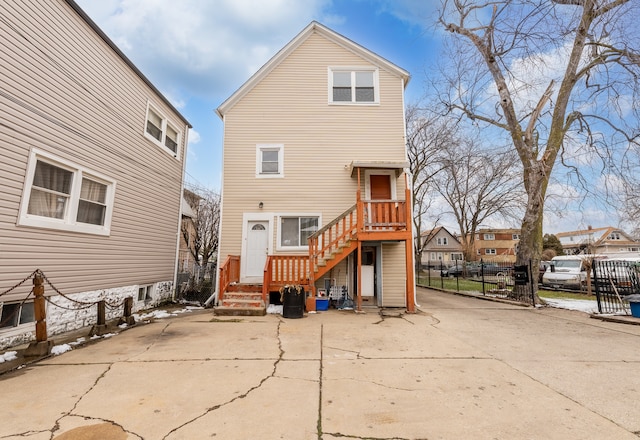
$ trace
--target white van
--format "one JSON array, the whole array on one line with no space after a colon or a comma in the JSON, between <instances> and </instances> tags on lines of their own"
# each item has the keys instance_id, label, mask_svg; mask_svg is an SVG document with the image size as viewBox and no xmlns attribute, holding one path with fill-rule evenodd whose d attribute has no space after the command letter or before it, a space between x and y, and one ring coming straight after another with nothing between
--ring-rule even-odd
<instances>
[{"instance_id":1,"label":"white van","mask_svg":"<svg viewBox=\"0 0 640 440\"><path fill-rule=\"evenodd\" d=\"M587 276L584 262L593 259L605 259L608 257L601 255L573 255L569 256L557 256L552 258L551 263L542 278L542 283L544 287L553 288L555 289L560 288L580 290L586 283Z\"/></svg>"}]
</instances>

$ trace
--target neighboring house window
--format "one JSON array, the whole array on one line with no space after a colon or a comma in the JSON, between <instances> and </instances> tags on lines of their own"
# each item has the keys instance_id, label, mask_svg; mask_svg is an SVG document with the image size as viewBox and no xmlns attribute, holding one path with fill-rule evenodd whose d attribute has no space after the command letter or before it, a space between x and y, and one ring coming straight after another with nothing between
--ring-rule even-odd
<instances>
[{"instance_id":1,"label":"neighboring house window","mask_svg":"<svg viewBox=\"0 0 640 440\"><path fill-rule=\"evenodd\" d=\"M448 244L448 238L446 237L438 237L436 241L437 245L443 246Z\"/></svg>"},{"instance_id":2,"label":"neighboring house window","mask_svg":"<svg viewBox=\"0 0 640 440\"><path fill-rule=\"evenodd\" d=\"M462 260L462 254L460 253L451 253L450 255L450 259L454 261L457 260Z\"/></svg>"},{"instance_id":3,"label":"neighboring house window","mask_svg":"<svg viewBox=\"0 0 640 440\"><path fill-rule=\"evenodd\" d=\"M25 303L20 302L8 303L4 303L0 302L0 329L4 329L16 327L23 324L33 323L35 321L34 316L34 306L33 302L23 302Z\"/></svg>"},{"instance_id":4,"label":"neighboring house window","mask_svg":"<svg viewBox=\"0 0 640 440\"><path fill-rule=\"evenodd\" d=\"M615 232L610 234L609 239L614 240L621 240L621 236L620 233Z\"/></svg>"},{"instance_id":5,"label":"neighboring house window","mask_svg":"<svg viewBox=\"0 0 640 440\"><path fill-rule=\"evenodd\" d=\"M150 105L147 106L147 114L145 128L145 137L146 137L156 144L167 150L176 158L178 154L178 148L180 136L180 132L168 122L167 118L165 117L157 110Z\"/></svg>"},{"instance_id":6,"label":"neighboring house window","mask_svg":"<svg viewBox=\"0 0 640 440\"><path fill-rule=\"evenodd\" d=\"M436 260L437 258L437 254L435 252L431 252L430 255L430 259L432 260Z\"/></svg>"},{"instance_id":7,"label":"neighboring house window","mask_svg":"<svg viewBox=\"0 0 640 440\"><path fill-rule=\"evenodd\" d=\"M256 162L256 176L261 178L278 177L284 177L283 169L284 149L284 145L262 144L257 145Z\"/></svg>"},{"instance_id":8,"label":"neighboring house window","mask_svg":"<svg viewBox=\"0 0 640 440\"><path fill-rule=\"evenodd\" d=\"M318 230L319 220L319 216L280 216L279 241L279 245L283 248L304 247L308 247L308 237L310 236Z\"/></svg>"},{"instance_id":9,"label":"neighboring house window","mask_svg":"<svg viewBox=\"0 0 640 440\"><path fill-rule=\"evenodd\" d=\"M153 289L153 285L148 285L144 286L140 286L138 290L138 301L144 301L146 302L151 300L152 298Z\"/></svg>"},{"instance_id":10,"label":"neighboring house window","mask_svg":"<svg viewBox=\"0 0 640 440\"><path fill-rule=\"evenodd\" d=\"M31 154L23 195L23 202L18 223L20 225L59 229L71 231L104 235L109 235L115 188L115 182L94 172L54 157L34 149Z\"/></svg>"},{"instance_id":11,"label":"neighboring house window","mask_svg":"<svg viewBox=\"0 0 640 440\"><path fill-rule=\"evenodd\" d=\"M379 102L378 95L378 72L374 69L347 69L329 68L330 98L330 103L363 103L367 104Z\"/></svg>"},{"instance_id":12,"label":"neighboring house window","mask_svg":"<svg viewBox=\"0 0 640 440\"><path fill-rule=\"evenodd\" d=\"M496 249L485 249L485 254L488 255L496 255Z\"/></svg>"},{"instance_id":13,"label":"neighboring house window","mask_svg":"<svg viewBox=\"0 0 640 440\"><path fill-rule=\"evenodd\" d=\"M520 234L512 234L512 240L520 240Z\"/></svg>"},{"instance_id":14,"label":"neighboring house window","mask_svg":"<svg viewBox=\"0 0 640 440\"><path fill-rule=\"evenodd\" d=\"M487 233L489 234L484 234L484 240L495 240L495 234L491 233Z\"/></svg>"}]
</instances>

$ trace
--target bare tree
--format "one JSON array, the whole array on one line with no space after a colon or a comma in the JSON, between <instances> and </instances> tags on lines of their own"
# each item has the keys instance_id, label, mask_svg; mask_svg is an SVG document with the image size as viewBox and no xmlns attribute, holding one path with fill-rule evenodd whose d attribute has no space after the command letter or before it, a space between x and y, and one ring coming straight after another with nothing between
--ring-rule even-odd
<instances>
[{"instance_id":1,"label":"bare tree","mask_svg":"<svg viewBox=\"0 0 640 440\"><path fill-rule=\"evenodd\" d=\"M634 162L637 158L615 153L615 146L625 150L632 143L638 143L638 77L640 73L640 57L637 46L640 42L637 24L640 2L626 0L443 0L439 23L455 36L456 48L451 52L455 58L448 78L448 96L444 97L451 110L463 113L476 123L486 125L495 136L507 135L522 164L522 178L527 197L516 264L526 264L532 259L534 268L538 266L542 250L542 226L544 202L550 176L558 159L567 165L576 179L586 185L586 179L571 157L586 153L602 162L602 173L611 167L623 171L626 160Z\"/></svg>"},{"instance_id":2,"label":"bare tree","mask_svg":"<svg viewBox=\"0 0 640 440\"><path fill-rule=\"evenodd\" d=\"M521 214L522 194L517 155L512 152L505 152L495 149L484 149L473 139L461 139L459 144L451 145L444 151L445 155L441 160L443 169L436 179L436 188L450 208L459 228L465 260L472 261L476 229L489 218L503 217L512 219Z\"/></svg>"},{"instance_id":3,"label":"bare tree","mask_svg":"<svg viewBox=\"0 0 640 440\"><path fill-rule=\"evenodd\" d=\"M183 236L188 244L190 234L193 233L190 249L196 261L205 269L212 257L216 255L218 248L218 233L220 218L220 197L218 193L204 188L194 187L185 192L185 196L194 214L192 220L193 228L193 232L190 232L187 225L183 223L182 230Z\"/></svg>"},{"instance_id":4,"label":"bare tree","mask_svg":"<svg viewBox=\"0 0 640 440\"><path fill-rule=\"evenodd\" d=\"M452 143L455 131L455 124L452 119L435 113L428 108L421 108L416 103L408 106L406 110L407 148L412 179L413 217L415 236L415 259L416 268L420 266L424 244L428 241L421 236L425 228L432 229L439 223L439 217L434 217L430 209L434 201L434 178L441 170L440 155L443 148ZM431 228L426 225L430 219Z\"/></svg>"}]
</instances>

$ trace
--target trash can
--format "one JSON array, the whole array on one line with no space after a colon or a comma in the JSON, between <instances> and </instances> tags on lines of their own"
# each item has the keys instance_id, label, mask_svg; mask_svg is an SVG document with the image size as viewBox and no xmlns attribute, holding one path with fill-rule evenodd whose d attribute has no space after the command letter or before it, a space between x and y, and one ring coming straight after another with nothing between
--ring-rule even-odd
<instances>
[{"instance_id":1,"label":"trash can","mask_svg":"<svg viewBox=\"0 0 640 440\"><path fill-rule=\"evenodd\" d=\"M634 317L640 318L640 294L633 294L635 295L630 295L625 298L629 303L630 305L631 315Z\"/></svg>"},{"instance_id":2,"label":"trash can","mask_svg":"<svg viewBox=\"0 0 640 440\"><path fill-rule=\"evenodd\" d=\"M283 318L303 318L304 306L306 295L302 286L285 286L283 289Z\"/></svg>"}]
</instances>

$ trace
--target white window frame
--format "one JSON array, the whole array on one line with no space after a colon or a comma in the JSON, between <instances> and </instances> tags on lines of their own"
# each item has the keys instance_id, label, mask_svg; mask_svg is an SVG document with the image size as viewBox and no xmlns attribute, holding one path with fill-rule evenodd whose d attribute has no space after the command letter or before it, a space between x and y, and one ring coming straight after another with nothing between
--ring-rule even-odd
<instances>
[{"instance_id":1,"label":"white window frame","mask_svg":"<svg viewBox=\"0 0 640 440\"><path fill-rule=\"evenodd\" d=\"M255 172L256 178L284 178L284 144L256 144L256 168ZM278 172L262 172L262 153L266 151L278 151Z\"/></svg>"},{"instance_id":2,"label":"white window frame","mask_svg":"<svg viewBox=\"0 0 640 440\"><path fill-rule=\"evenodd\" d=\"M436 244L439 246L447 246L448 244L448 237L437 237L436 240Z\"/></svg>"},{"instance_id":3,"label":"white window frame","mask_svg":"<svg viewBox=\"0 0 640 440\"><path fill-rule=\"evenodd\" d=\"M485 251L485 255L497 255L497 250L493 248L486 248Z\"/></svg>"},{"instance_id":4,"label":"white window frame","mask_svg":"<svg viewBox=\"0 0 640 440\"><path fill-rule=\"evenodd\" d=\"M495 240L495 234L493 233L484 233L483 235L483 239L486 240Z\"/></svg>"},{"instance_id":5,"label":"white window frame","mask_svg":"<svg viewBox=\"0 0 640 440\"><path fill-rule=\"evenodd\" d=\"M153 295L155 291L155 284L148 284L146 285L139 285L138 288L138 293L136 298L137 302L142 302L146 303L150 302L153 298ZM142 290L144 293L144 298L140 300L140 296Z\"/></svg>"},{"instance_id":6,"label":"white window frame","mask_svg":"<svg viewBox=\"0 0 640 440\"><path fill-rule=\"evenodd\" d=\"M178 160L180 156L181 152L180 148L182 136L182 131L169 121L167 117L154 105L148 101L147 106L143 130L144 137ZM161 136L160 141L147 132L147 126L149 119L149 112L152 112L161 119L161 127L157 127L161 130ZM177 133L176 146L176 150L175 152L166 146L167 132L169 127L170 128Z\"/></svg>"},{"instance_id":7,"label":"white window frame","mask_svg":"<svg viewBox=\"0 0 640 440\"><path fill-rule=\"evenodd\" d=\"M4 302L0 301L0 320L2 316L2 310L5 305L19 304L20 309L19 310L17 319L18 323L14 326L0 327L0 334L4 337L10 337L24 332L26 328L32 328L35 322L35 306L33 301L25 301L23 304L21 300L14 301L10 301ZM31 304L34 309L34 319L28 322L20 323L22 312L22 308L27 304ZM45 312L47 306L45 304Z\"/></svg>"},{"instance_id":8,"label":"white window frame","mask_svg":"<svg viewBox=\"0 0 640 440\"><path fill-rule=\"evenodd\" d=\"M82 233L109 236L110 232L116 185L115 181L103 175L35 148L33 148L30 154L24 185L19 215L17 225L60 230ZM31 195L37 161L43 162L70 172L73 174L68 202L65 208L64 218L60 219L32 214L28 213L29 202ZM76 221L83 177L106 186L105 205L105 216L103 225L95 225Z\"/></svg>"},{"instance_id":9,"label":"white window frame","mask_svg":"<svg viewBox=\"0 0 640 440\"><path fill-rule=\"evenodd\" d=\"M296 246L285 246L281 244L281 238L282 228L281 226L283 218L318 218L318 230L322 228L322 218L321 213L279 213L277 216L277 223L276 250L281 251L305 251L309 248L308 244Z\"/></svg>"},{"instance_id":10,"label":"white window frame","mask_svg":"<svg viewBox=\"0 0 640 440\"><path fill-rule=\"evenodd\" d=\"M520 240L520 234L512 234L512 240Z\"/></svg>"},{"instance_id":11,"label":"white window frame","mask_svg":"<svg viewBox=\"0 0 640 440\"><path fill-rule=\"evenodd\" d=\"M328 68L328 102L332 105L380 105L379 82L379 69L371 66L334 66ZM356 88L355 77L356 72L373 72L374 101L356 101L356 97L355 88ZM351 72L351 84L352 92L351 101L333 101L333 94L334 72Z\"/></svg>"}]
</instances>

